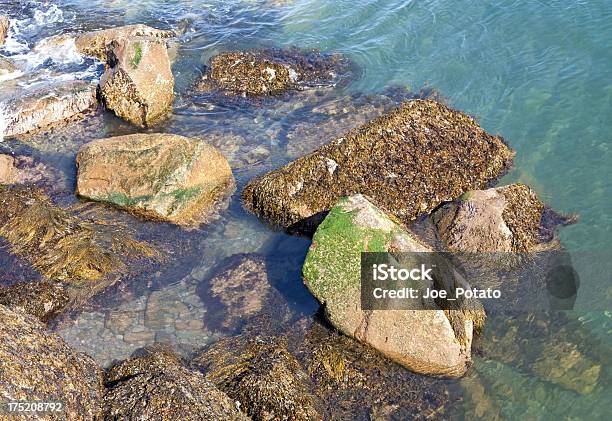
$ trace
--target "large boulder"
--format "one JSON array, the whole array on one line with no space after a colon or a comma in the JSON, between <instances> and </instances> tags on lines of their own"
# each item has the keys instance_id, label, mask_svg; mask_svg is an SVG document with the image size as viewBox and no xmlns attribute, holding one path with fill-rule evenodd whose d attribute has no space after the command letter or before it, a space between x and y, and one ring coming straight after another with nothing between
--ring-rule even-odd
<instances>
[{"instance_id":1,"label":"large boulder","mask_svg":"<svg viewBox=\"0 0 612 421\"><path fill-rule=\"evenodd\" d=\"M286 341L277 337L251 337L240 336L221 340L199 354L193 359L191 365L203 371L207 379L211 381L221 390L240 403L242 409L255 421L279 420L322 420L321 405L314 393L311 381L294 356L288 352Z\"/></svg>"},{"instance_id":2,"label":"large boulder","mask_svg":"<svg viewBox=\"0 0 612 421\"><path fill-rule=\"evenodd\" d=\"M84 113L97 106L96 85L81 81L72 81L55 86L51 89L39 90L8 101L6 105L4 128L4 132L0 133L0 137L15 136L34 132L73 120L82 117Z\"/></svg>"},{"instance_id":3,"label":"large boulder","mask_svg":"<svg viewBox=\"0 0 612 421\"><path fill-rule=\"evenodd\" d=\"M107 393L104 397L104 419L138 420L149 419L168 420L229 421L248 420L249 418L238 410L235 402L219 390L200 373L184 367L179 357L163 347L156 346L146 348L135 356L111 368L106 376Z\"/></svg>"},{"instance_id":4,"label":"large boulder","mask_svg":"<svg viewBox=\"0 0 612 421\"><path fill-rule=\"evenodd\" d=\"M481 324L470 313L459 310L431 309L437 306L419 307L416 299L414 309L364 310L361 304L361 252L410 252L425 253L433 251L397 223L392 220L360 194L342 200L329 213L317 230L303 267L304 283L324 307L325 314L332 325L345 334L355 338L375 348L393 360L418 373L454 377L464 375L471 359L471 346L474 323Z\"/></svg>"},{"instance_id":5,"label":"large boulder","mask_svg":"<svg viewBox=\"0 0 612 421\"><path fill-rule=\"evenodd\" d=\"M165 117L171 110L174 97L174 80L168 55L166 43L162 40L150 37L129 37L113 41L108 47L108 60L105 72L100 81L101 96L107 108L111 109L118 116L140 127L147 127L152 125Z\"/></svg>"},{"instance_id":6,"label":"large boulder","mask_svg":"<svg viewBox=\"0 0 612 421\"><path fill-rule=\"evenodd\" d=\"M8 30L9 26L9 21L8 17L4 15L0 15L0 46L4 44Z\"/></svg>"},{"instance_id":7,"label":"large boulder","mask_svg":"<svg viewBox=\"0 0 612 421\"><path fill-rule=\"evenodd\" d=\"M325 214L343 196L359 193L368 195L379 208L405 222L411 221L420 215L428 213L445 201L452 200L470 189L484 186L501 174L510 163L513 153L505 144L502 138L489 135L470 117L429 99L404 102L399 108L353 130L307 155L250 182L242 193L244 205L259 216L286 229L309 231L321 221Z\"/></svg>"},{"instance_id":8,"label":"large boulder","mask_svg":"<svg viewBox=\"0 0 612 421\"><path fill-rule=\"evenodd\" d=\"M283 50L273 49L246 51L224 52L211 58L207 73L203 77L198 84L197 89L204 92L218 90L226 94L247 96L275 95L291 89L301 89L309 86L332 85L349 70L350 62L339 55L328 55L315 51L301 51L296 48Z\"/></svg>"},{"instance_id":9,"label":"large boulder","mask_svg":"<svg viewBox=\"0 0 612 421\"><path fill-rule=\"evenodd\" d=\"M0 304L0 397L6 410L5 402L24 401L63 402L63 407L56 418L53 413L38 414L41 419L51 419L43 417L53 417L53 419L90 420L99 416L102 398L104 389L102 371L90 357L74 351L57 335L46 331L44 326L33 317L17 311L12 311ZM28 415L10 419L32 419Z\"/></svg>"},{"instance_id":10,"label":"large boulder","mask_svg":"<svg viewBox=\"0 0 612 421\"><path fill-rule=\"evenodd\" d=\"M234 189L234 180L228 162L218 150L201 140L168 134L136 134L93 141L83 146L77 156L78 175L76 192L80 196L93 200L106 202L148 218L170 221L177 224L188 225L200 223L212 214L223 200Z\"/></svg>"},{"instance_id":11,"label":"large boulder","mask_svg":"<svg viewBox=\"0 0 612 421\"><path fill-rule=\"evenodd\" d=\"M107 48L112 42L134 37L145 37L154 38L162 40L174 37L175 33L171 31L157 29L141 24L136 24L85 33L76 37L75 42L77 50L82 54L94 57L104 62L107 60Z\"/></svg>"}]
</instances>

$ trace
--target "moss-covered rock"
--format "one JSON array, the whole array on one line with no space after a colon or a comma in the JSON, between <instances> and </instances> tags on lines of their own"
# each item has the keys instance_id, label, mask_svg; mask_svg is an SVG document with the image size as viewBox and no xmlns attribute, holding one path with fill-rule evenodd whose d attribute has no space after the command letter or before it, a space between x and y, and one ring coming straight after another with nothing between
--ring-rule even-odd
<instances>
[{"instance_id":1,"label":"moss-covered rock","mask_svg":"<svg viewBox=\"0 0 612 421\"><path fill-rule=\"evenodd\" d=\"M69 304L69 298L64 286L57 282L46 280L35 281L14 284L9 287L0 286L0 304L4 305L11 309L17 309L34 316L45 323L58 314Z\"/></svg>"},{"instance_id":2,"label":"moss-covered rock","mask_svg":"<svg viewBox=\"0 0 612 421\"><path fill-rule=\"evenodd\" d=\"M197 90L205 92L217 90L227 94L247 96L275 95L291 89L302 89L310 86L331 85L338 82L338 79L349 71L350 61L337 54L322 54L316 50L302 51L296 48L289 49L270 49L241 52L227 52L216 55L210 59L210 65L207 72L197 86Z\"/></svg>"},{"instance_id":3,"label":"moss-covered rock","mask_svg":"<svg viewBox=\"0 0 612 421\"><path fill-rule=\"evenodd\" d=\"M203 141L170 134L137 134L98 140L84 145L77 155L78 176L77 181L77 195L88 199L106 202L147 218L164 220L183 225L194 225L206 221L219 207L234 188L234 180L228 162L218 150Z\"/></svg>"},{"instance_id":4,"label":"moss-covered rock","mask_svg":"<svg viewBox=\"0 0 612 421\"><path fill-rule=\"evenodd\" d=\"M372 346L390 358L418 373L447 376L461 376L470 364L472 336L476 314L459 310L427 310L430 306L408 310L363 310L361 304L361 252L431 252L430 248L381 211L361 195L355 195L341 200L329 213L317 230L303 267L304 283L324 307L325 314L333 326L342 332Z\"/></svg>"},{"instance_id":5,"label":"moss-covered rock","mask_svg":"<svg viewBox=\"0 0 612 421\"><path fill-rule=\"evenodd\" d=\"M174 98L174 78L172 74L170 62L165 41L151 37L128 37L112 41L108 47L108 62L105 72L100 81L100 87L101 97L105 105L118 116L140 127L148 127L160 121L171 111Z\"/></svg>"},{"instance_id":6,"label":"moss-covered rock","mask_svg":"<svg viewBox=\"0 0 612 421\"><path fill-rule=\"evenodd\" d=\"M309 231L320 222L325 213L343 196L359 193L368 195L379 208L406 223L421 215L430 212L443 202L454 199L468 190L484 186L500 175L509 164L513 154L500 137L490 136L470 117L429 99L404 102L401 107L352 131L305 156L250 182L243 191L242 196L245 207L271 223L288 229Z\"/></svg>"},{"instance_id":7,"label":"moss-covered rock","mask_svg":"<svg viewBox=\"0 0 612 421\"><path fill-rule=\"evenodd\" d=\"M286 343L283 339L272 337L255 337L240 336L223 339L197 355L192 361L192 365L202 371L206 377L232 398L240 402L242 410L255 420L323 420L319 401L313 392L313 386L309 378L293 355L288 352Z\"/></svg>"},{"instance_id":8,"label":"moss-covered rock","mask_svg":"<svg viewBox=\"0 0 612 421\"><path fill-rule=\"evenodd\" d=\"M104 420L140 420L145 419L168 420L229 421L248 420L249 418L239 411L234 401L220 391L199 372L187 369L177 355L164 347L152 346L141 351L135 356L111 368L106 375L107 392L104 397Z\"/></svg>"},{"instance_id":9,"label":"moss-covered rock","mask_svg":"<svg viewBox=\"0 0 612 421\"><path fill-rule=\"evenodd\" d=\"M91 420L99 416L103 392L102 371L89 356L74 351L57 335L46 331L44 325L33 317L17 311L12 311L0 304L0 397L3 407L8 402L21 401L63 402L62 412L43 414L51 419ZM21 415L9 419L33 419L28 415Z\"/></svg>"}]
</instances>

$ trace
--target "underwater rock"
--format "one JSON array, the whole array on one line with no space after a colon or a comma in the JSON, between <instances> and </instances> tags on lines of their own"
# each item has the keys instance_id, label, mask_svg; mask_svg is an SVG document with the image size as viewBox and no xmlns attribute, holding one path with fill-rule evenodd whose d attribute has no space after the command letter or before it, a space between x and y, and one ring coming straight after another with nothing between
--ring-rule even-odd
<instances>
[{"instance_id":1,"label":"underwater rock","mask_svg":"<svg viewBox=\"0 0 612 421\"><path fill-rule=\"evenodd\" d=\"M6 137L27 134L83 117L84 113L97 106L96 85L81 81L72 81L55 86L49 90L48 88L36 91L8 101L5 113L5 129L3 135Z\"/></svg>"},{"instance_id":2,"label":"underwater rock","mask_svg":"<svg viewBox=\"0 0 612 421\"><path fill-rule=\"evenodd\" d=\"M182 225L196 225L206 220L223 204L224 200L235 188L231 169L227 161L219 151L204 141L170 134L136 134L97 140L84 145L80 150L76 159L78 168L77 193L81 197L109 203L146 218L170 221Z\"/></svg>"},{"instance_id":3,"label":"underwater rock","mask_svg":"<svg viewBox=\"0 0 612 421\"><path fill-rule=\"evenodd\" d=\"M220 391L199 372L190 370L183 366L181 359L165 347L157 345L145 348L133 357L111 368L106 375L107 392L104 397L104 419L140 420L145 419L216 421L220 420L246 420L250 419L239 411L234 401Z\"/></svg>"},{"instance_id":4,"label":"underwater rock","mask_svg":"<svg viewBox=\"0 0 612 421\"><path fill-rule=\"evenodd\" d=\"M118 41L134 37L147 37L160 40L167 39L174 37L175 33L171 31L157 29L141 24L136 24L90 32L77 36L75 41L77 50L82 54L94 57L104 62L107 60L107 47L114 41Z\"/></svg>"},{"instance_id":5,"label":"underwater rock","mask_svg":"<svg viewBox=\"0 0 612 421\"><path fill-rule=\"evenodd\" d=\"M0 184L34 184L40 187L48 187L49 189L60 188L65 185L65 181L62 175L48 167L44 164L35 160L31 157L27 156L13 156L5 154L0 154Z\"/></svg>"},{"instance_id":6,"label":"underwater rock","mask_svg":"<svg viewBox=\"0 0 612 421\"><path fill-rule=\"evenodd\" d=\"M58 335L46 331L44 325L33 317L17 311L12 311L0 304L0 395L4 401L26 401L63 402L61 419L94 419L99 416L104 387L102 371L89 356L73 351Z\"/></svg>"},{"instance_id":7,"label":"underwater rock","mask_svg":"<svg viewBox=\"0 0 612 421\"><path fill-rule=\"evenodd\" d=\"M14 284L9 287L0 286L0 304L5 306L13 310L20 310L27 314L33 315L44 323L46 323L52 318L60 313L69 304L69 298L65 290L64 286L57 282L46 280L38 280L40 281L22 282Z\"/></svg>"},{"instance_id":8,"label":"underwater rock","mask_svg":"<svg viewBox=\"0 0 612 421\"><path fill-rule=\"evenodd\" d=\"M513 153L505 144L502 138L489 135L471 118L432 100L416 100L403 103L399 108L334 140L313 152L261 177L252 180L243 191L242 198L245 207L267 221L291 231L310 233L341 197L361 192L371 198L376 206L405 223L430 212L443 202L454 199L468 190L484 186L501 174L510 163Z\"/></svg>"},{"instance_id":9,"label":"underwater rock","mask_svg":"<svg viewBox=\"0 0 612 421\"><path fill-rule=\"evenodd\" d=\"M156 38L146 37L130 37L113 41L108 48L108 60L105 72L100 81L101 98L108 109L112 110L116 115L133 124L142 127L148 127L160 121L171 111L174 98L174 78L172 74L167 48L165 41Z\"/></svg>"},{"instance_id":10,"label":"underwater rock","mask_svg":"<svg viewBox=\"0 0 612 421\"><path fill-rule=\"evenodd\" d=\"M222 339L199 354L192 360L191 365L201 370L205 375L206 379L212 382L233 399L239 401L241 409L254 420L260 421L271 420L322 420L321 403L314 393L312 383L294 356L288 352L286 341L275 337L253 337L239 336Z\"/></svg>"},{"instance_id":11,"label":"underwater rock","mask_svg":"<svg viewBox=\"0 0 612 421\"><path fill-rule=\"evenodd\" d=\"M8 17L4 15L0 15L0 46L4 44L8 30L9 26L9 21Z\"/></svg>"},{"instance_id":12,"label":"underwater rock","mask_svg":"<svg viewBox=\"0 0 612 421\"><path fill-rule=\"evenodd\" d=\"M471 362L471 346L474 324L482 325L481 315L455 310L432 310L425 306L411 310L375 311L361 310L361 252L430 252L431 249L386 215L360 194L342 200L329 213L317 230L303 267L304 283L323 306L327 319L340 331L373 347L390 358L413 371L423 374L456 377L463 375Z\"/></svg>"},{"instance_id":13,"label":"underwater rock","mask_svg":"<svg viewBox=\"0 0 612 421\"><path fill-rule=\"evenodd\" d=\"M527 185L520 184L511 185L483 190L469 191L458 199L439 208L432 216L442 239L451 252L525 252L532 251L541 241L539 234L544 209L544 205Z\"/></svg>"},{"instance_id":14,"label":"underwater rock","mask_svg":"<svg viewBox=\"0 0 612 421\"><path fill-rule=\"evenodd\" d=\"M296 48L284 49L275 49L256 50L243 52L239 51L221 53L211 58L208 71L199 82L196 89L203 92L218 90L227 94L247 96L276 95L291 89L302 89L310 87L325 85L333 85L348 72L351 65L349 61L338 54L323 54L316 50L302 51Z\"/></svg>"},{"instance_id":15,"label":"underwater rock","mask_svg":"<svg viewBox=\"0 0 612 421\"><path fill-rule=\"evenodd\" d=\"M0 236L6 240L12 253L30 264L48 279L64 282L71 306L77 306L82 304L94 295L111 285L115 280L107 275L126 271L126 262L131 259L157 256L157 252L147 244L133 239L129 230L121 225L100 218L93 212L81 216L78 209L57 207L39 189L29 186L10 186L0 185Z\"/></svg>"},{"instance_id":16,"label":"underwater rock","mask_svg":"<svg viewBox=\"0 0 612 421\"><path fill-rule=\"evenodd\" d=\"M290 320L291 312L284 297L274 287L270 282L268 272L268 266L262 255L253 254L239 254L231 256L222 262L209 279L202 282L198 288L198 294L208 303L208 311L205 318L205 323L209 328L233 332L237 332L247 324L255 319L262 323L277 325Z\"/></svg>"}]
</instances>

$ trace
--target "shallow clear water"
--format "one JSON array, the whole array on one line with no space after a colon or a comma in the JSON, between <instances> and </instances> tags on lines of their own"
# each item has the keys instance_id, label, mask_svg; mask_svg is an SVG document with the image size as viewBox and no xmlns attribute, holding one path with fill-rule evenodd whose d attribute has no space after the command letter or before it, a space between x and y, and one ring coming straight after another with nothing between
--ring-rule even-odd
<instances>
[{"instance_id":1,"label":"shallow clear water","mask_svg":"<svg viewBox=\"0 0 612 421\"><path fill-rule=\"evenodd\" d=\"M608 394L612 321L608 309L612 298L612 199L612 77L612 6L608 0L578 1L432 1L367 0L223 1L72 0L56 2L30 2L0 0L0 9L19 19L4 52L22 62L29 72L43 72L46 80L67 72L92 81L102 71L98 64L73 57L68 46L50 54L56 59L39 62L31 47L45 37L67 32L109 27L129 23L147 23L163 29L185 25L174 70L178 95L173 116L160 130L202 137L230 131L246 139L243 144L221 142L218 146L230 157L240 188L253 176L284 164L300 150L290 132L316 101L307 96L298 103L277 106L271 110L214 104L189 92L210 55L229 49L292 45L344 53L356 62L358 70L351 83L325 95L340 98L347 94L378 93L395 84L417 90L427 85L438 90L453 107L475 116L487 131L502 135L517 152L515 167L501 182L521 181L531 186L554 210L580 214L580 223L562 230L562 238L582 279L575 311L568 315L569 337L580 331L582 355L602 366L598 385L594 392L579 394L533 373L534 359L505 362L486 356L475 361L486 392L506 418L556 419L604 418L612 412ZM195 251L158 277L154 283L169 313L178 300L188 306L184 318L201 318L207 304L193 297L193 288L220 259L235 253L257 251L280 261L292 258L297 269L288 288L297 309L312 314L317 308L299 282L299 261L309 242L272 232L241 209L237 195L220 221L198 233L188 234ZM142 343L170 335L177 344L200 344L216 337L201 331L171 329L162 322L147 327L146 310L151 294L150 290L119 305L99 306L78 316L76 324L63 328L62 335L103 362L124 357ZM74 179L74 154L80 144L100 136L127 133L135 130L109 115L94 117L74 129L32 139L27 147L9 142L3 147L26 150L63 170L72 183ZM126 344L126 334L108 329L105 321L127 311L134 325L125 331L137 338ZM544 338L540 348L554 347L553 333ZM529 338L529 326L521 334Z\"/></svg>"}]
</instances>

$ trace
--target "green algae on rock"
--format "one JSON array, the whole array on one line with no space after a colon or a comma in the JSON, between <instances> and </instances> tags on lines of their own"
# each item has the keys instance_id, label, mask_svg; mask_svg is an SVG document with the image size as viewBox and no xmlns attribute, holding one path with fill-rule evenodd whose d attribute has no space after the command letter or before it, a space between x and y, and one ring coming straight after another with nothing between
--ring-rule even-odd
<instances>
[{"instance_id":1,"label":"green algae on rock","mask_svg":"<svg viewBox=\"0 0 612 421\"><path fill-rule=\"evenodd\" d=\"M301 89L311 86L336 84L338 78L349 72L350 62L339 54L323 54L315 50L303 51L296 48L287 49L266 49L262 50L227 52L219 54L211 58L208 71L199 82L196 89L204 92L218 90L228 94L247 96L276 95L291 89Z\"/></svg>"},{"instance_id":2,"label":"green algae on rock","mask_svg":"<svg viewBox=\"0 0 612 421\"><path fill-rule=\"evenodd\" d=\"M77 156L78 175L76 191L79 196L92 200L106 202L146 218L169 221L181 225L196 225L204 222L214 214L234 189L234 181L229 163L218 150L201 140L166 134L136 134L93 141L83 146Z\"/></svg>"},{"instance_id":3,"label":"green algae on rock","mask_svg":"<svg viewBox=\"0 0 612 421\"><path fill-rule=\"evenodd\" d=\"M472 336L475 322L479 316L471 311L453 310L453 317L448 317L447 311L421 308L388 311L362 310L360 295L361 269L361 252L431 252L430 248L421 242L398 223L387 216L360 194L343 199L332 209L316 231L303 267L304 283L324 307L325 315L332 325L345 334L372 346L393 360L418 373L454 377L462 376L470 365Z\"/></svg>"},{"instance_id":4,"label":"green algae on rock","mask_svg":"<svg viewBox=\"0 0 612 421\"><path fill-rule=\"evenodd\" d=\"M7 401L26 401L63 402L63 408L58 419L81 420L92 420L99 416L104 389L102 371L90 357L72 350L59 335L47 332L43 324L33 317L17 311L12 311L0 304L0 395L5 406ZM33 419L28 415L21 415L11 419ZM53 414L46 414L51 420Z\"/></svg>"},{"instance_id":5,"label":"green algae on rock","mask_svg":"<svg viewBox=\"0 0 612 421\"><path fill-rule=\"evenodd\" d=\"M108 389L104 397L104 419L139 420L143 419L216 421L221 420L235 421L248 420L248 417L239 411L234 401L220 391L199 372L187 369L180 358L165 346L156 345L137 352L135 356L112 367L106 375L106 385Z\"/></svg>"},{"instance_id":6,"label":"green algae on rock","mask_svg":"<svg viewBox=\"0 0 612 421\"><path fill-rule=\"evenodd\" d=\"M289 230L309 231L320 222L325 213L343 196L359 193L369 196L375 205L405 223L430 212L445 201L453 200L468 190L483 187L500 175L510 164L513 154L500 137L490 136L470 117L436 102L427 100L412 100L404 103L398 108L360 127L283 167L251 181L241 195L246 208L273 224Z\"/></svg>"},{"instance_id":7,"label":"green algae on rock","mask_svg":"<svg viewBox=\"0 0 612 421\"><path fill-rule=\"evenodd\" d=\"M197 355L191 362L192 366L201 370L209 380L233 399L239 401L244 411L254 420L260 421L273 420L322 420L321 403L314 393L313 386L309 378L293 355L288 352L286 340L278 337L260 337L238 336L221 340Z\"/></svg>"}]
</instances>

